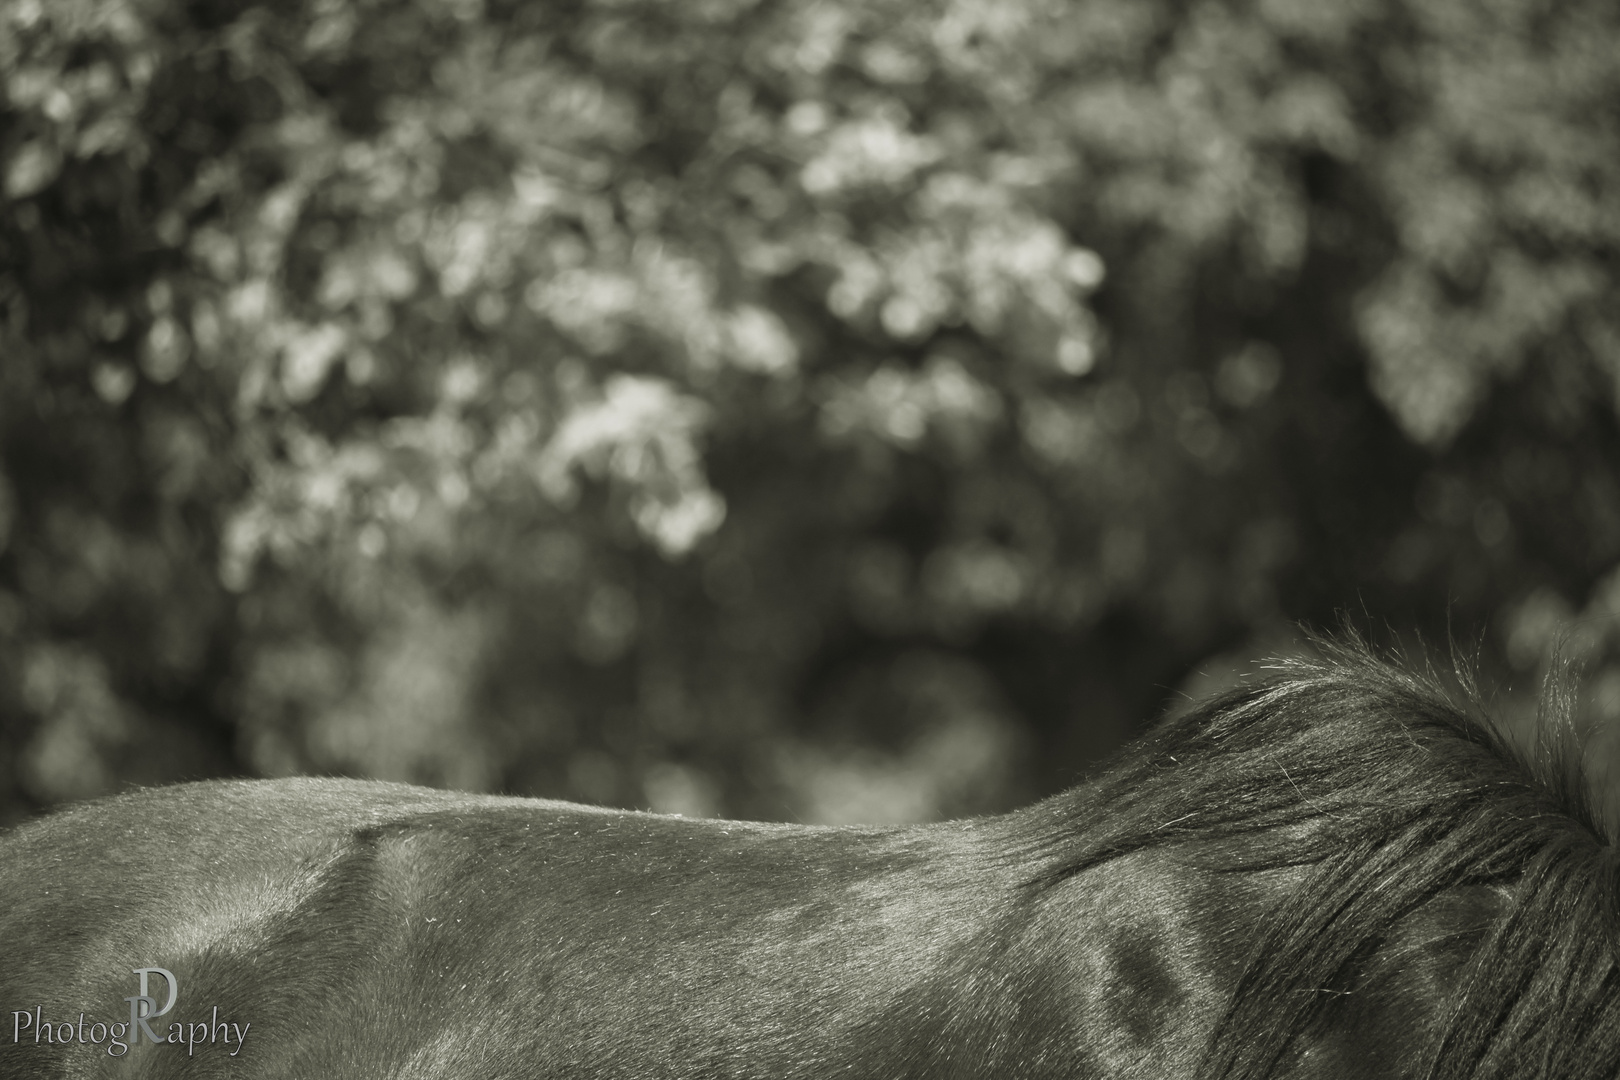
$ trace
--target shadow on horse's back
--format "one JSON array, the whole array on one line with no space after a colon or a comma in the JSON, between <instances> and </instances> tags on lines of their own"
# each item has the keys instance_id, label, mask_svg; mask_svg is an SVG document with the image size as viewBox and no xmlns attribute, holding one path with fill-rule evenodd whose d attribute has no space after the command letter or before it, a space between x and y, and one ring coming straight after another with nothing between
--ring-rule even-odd
<instances>
[{"instance_id":1,"label":"shadow on horse's back","mask_svg":"<svg viewBox=\"0 0 1620 1080\"><path fill-rule=\"evenodd\" d=\"M704 821L343 780L208 783L145 791L72 809L0 836L1 1077L101 1076L693 1078L1487 1077L1612 1078L1620 1071L1620 980L1616 967L1616 858L1560 758L1526 762L1430 684L1347 647L1227 694L1159 727L1092 782L1010 816L920 827L830 828Z\"/></svg>"}]
</instances>

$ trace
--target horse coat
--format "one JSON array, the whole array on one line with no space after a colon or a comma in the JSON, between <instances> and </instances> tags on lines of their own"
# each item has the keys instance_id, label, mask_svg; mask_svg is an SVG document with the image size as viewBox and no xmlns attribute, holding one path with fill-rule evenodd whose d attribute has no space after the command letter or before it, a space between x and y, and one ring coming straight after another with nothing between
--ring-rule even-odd
<instances>
[{"instance_id":1,"label":"horse coat","mask_svg":"<svg viewBox=\"0 0 1620 1080\"><path fill-rule=\"evenodd\" d=\"M1562 754L1526 761L1428 682L1345 647L1322 662L1298 663L1161 725L1091 782L1012 815L916 827L829 828L688 819L342 779L213 782L142 791L69 809L0 836L0 1079L97 1076L439 1078L783 1078L1605 1077L1620 1075L1615 858Z\"/></svg>"}]
</instances>

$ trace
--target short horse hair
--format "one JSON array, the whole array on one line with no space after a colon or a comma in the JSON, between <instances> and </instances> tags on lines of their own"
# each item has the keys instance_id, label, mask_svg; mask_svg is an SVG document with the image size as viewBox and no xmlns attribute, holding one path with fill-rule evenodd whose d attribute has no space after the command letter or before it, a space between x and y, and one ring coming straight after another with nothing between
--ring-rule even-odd
<instances>
[{"instance_id":1,"label":"short horse hair","mask_svg":"<svg viewBox=\"0 0 1620 1080\"><path fill-rule=\"evenodd\" d=\"M0 1052L0 1077L102 1075L101 1050L63 1043L67 1016L106 1015L147 1000L143 970L183 985L187 1004L241 1023L233 1047L147 1057L143 1076L521 1076L596 1080L877 1078L1300 1080L1613 1080L1620 1072L1616 856L1585 779L1566 691L1556 682L1534 747L1516 750L1471 695L1382 659L1353 639L1329 644L1156 727L1085 785L1002 817L915 826L832 827L707 821L345 779L217 781L137 792L77 807L0 835L0 1000L24 1003Z\"/></svg>"}]
</instances>

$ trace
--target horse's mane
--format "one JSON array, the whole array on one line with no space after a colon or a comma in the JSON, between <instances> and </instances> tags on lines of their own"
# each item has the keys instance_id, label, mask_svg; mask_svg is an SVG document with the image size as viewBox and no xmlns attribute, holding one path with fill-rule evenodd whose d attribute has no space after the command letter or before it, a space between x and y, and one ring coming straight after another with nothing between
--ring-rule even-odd
<instances>
[{"instance_id":1,"label":"horse's mane","mask_svg":"<svg viewBox=\"0 0 1620 1080\"><path fill-rule=\"evenodd\" d=\"M1488 719L1467 677L1461 695L1450 694L1433 673L1420 674L1381 659L1354 639L1316 642L1321 658L1279 661L1266 676L1163 723L1096 781L1046 804L1057 839L1042 861L1049 883L1143 849L1168 845L1199 870L1231 874L1295 867L1303 884L1276 903L1198 1071L1203 1079L1269 1076L1337 995L1347 994L1401 920L1441 897L1469 892L1489 897L1488 918L1454 933L1471 939L1455 985L1433 989L1444 998L1426 1059L1411 1064L1433 1080L1497 1076L1613 1079L1620 1071L1620 876L1613 838L1600 820L1573 728L1568 680L1550 679L1532 749L1520 750Z\"/></svg>"}]
</instances>

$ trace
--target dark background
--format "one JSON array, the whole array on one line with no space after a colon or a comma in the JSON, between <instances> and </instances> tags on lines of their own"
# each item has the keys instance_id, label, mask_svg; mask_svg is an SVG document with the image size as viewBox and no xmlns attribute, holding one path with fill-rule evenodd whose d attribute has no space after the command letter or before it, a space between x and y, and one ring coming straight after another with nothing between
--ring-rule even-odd
<instances>
[{"instance_id":1,"label":"dark background","mask_svg":"<svg viewBox=\"0 0 1620 1080\"><path fill-rule=\"evenodd\" d=\"M336 0L258 5L210 0L0 0L0 821L127 786L219 775L353 774L685 812L823 821L916 820L1001 809L1063 786L1154 716L1349 611L1376 639L1474 651L1499 711L1522 716L1558 637L1587 668L1588 717L1620 711L1620 666L1609 666L1620 602L1620 9L1610 0L1262 0L1254 3L1151 0L599 0Z\"/></svg>"}]
</instances>

